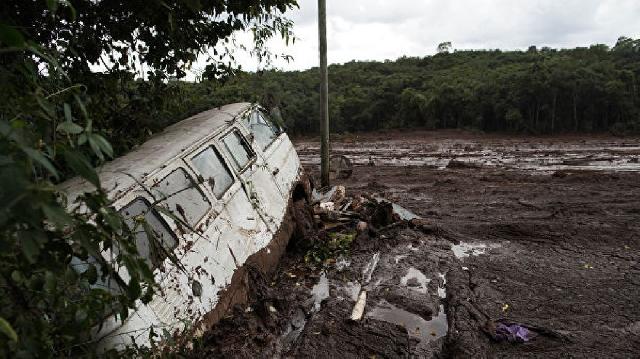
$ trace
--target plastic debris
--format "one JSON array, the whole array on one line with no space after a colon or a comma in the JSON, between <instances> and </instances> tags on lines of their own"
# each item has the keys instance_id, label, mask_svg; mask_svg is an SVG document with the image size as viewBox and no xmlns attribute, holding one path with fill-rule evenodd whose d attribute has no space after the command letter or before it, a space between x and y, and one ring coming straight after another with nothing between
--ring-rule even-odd
<instances>
[{"instance_id":1,"label":"plastic debris","mask_svg":"<svg viewBox=\"0 0 640 359\"><path fill-rule=\"evenodd\" d=\"M495 332L494 339L500 341L517 342L521 343L530 341L535 337L535 333L526 327L520 324L512 323L497 323Z\"/></svg>"},{"instance_id":2,"label":"plastic debris","mask_svg":"<svg viewBox=\"0 0 640 359\"><path fill-rule=\"evenodd\" d=\"M346 190L344 186L338 185L340 186L335 186L335 188L333 191L333 193L330 198L330 201L335 203L335 204L339 206L345 200L346 196Z\"/></svg>"},{"instance_id":3,"label":"plastic debris","mask_svg":"<svg viewBox=\"0 0 640 359\"><path fill-rule=\"evenodd\" d=\"M360 320L363 316L366 303L367 292L362 290L355 305L354 306L350 319L354 321Z\"/></svg>"},{"instance_id":4,"label":"plastic debris","mask_svg":"<svg viewBox=\"0 0 640 359\"><path fill-rule=\"evenodd\" d=\"M325 211L334 211L335 208L334 203L335 202L322 202L324 203L320 203L320 209L321 209Z\"/></svg>"}]
</instances>

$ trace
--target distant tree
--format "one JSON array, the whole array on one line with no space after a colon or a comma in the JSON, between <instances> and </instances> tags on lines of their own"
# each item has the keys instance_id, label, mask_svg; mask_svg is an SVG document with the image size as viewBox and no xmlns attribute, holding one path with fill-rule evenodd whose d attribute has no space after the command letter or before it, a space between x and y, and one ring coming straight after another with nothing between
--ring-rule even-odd
<instances>
[{"instance_id":1,"label":"distant tree","mask_svg":"<svg viewBox=\"0 0 640 359\"><path fill-rule=\"evenodd\" d=\"M437 52L440 54L445 53L449 53L452 47L452 43L449 41L445 42L443 42L438 45L437 48Z\"/></svg>"}]
</instances>

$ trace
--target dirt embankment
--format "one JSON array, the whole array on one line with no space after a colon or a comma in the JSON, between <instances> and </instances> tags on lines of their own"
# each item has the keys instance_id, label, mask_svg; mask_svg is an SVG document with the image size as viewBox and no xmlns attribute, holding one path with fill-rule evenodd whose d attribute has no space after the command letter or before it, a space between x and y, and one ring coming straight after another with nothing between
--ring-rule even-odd
<instances>
[{"instance_id":1,"label":"dirt embankment","mask_svg":"<svg viewBox=\"0 0 640 359\"><path fill-rule=\"evenodd\" d=\"M319 263L305 259L305 252L289 252L274 278L256 278L258 294L251 308L240 308L207 335L197 355L221 357L283 357L366 358L372 357L501 358L546 357L631 358L640 356L640 179L635 166L640 155L632 140L601 137L590 139L567 138L521 139L468 135L462 137L402 135L393 133L334 143L334 151L357 159L352 178L337 181L346 186L349 195L374 194L404 206L424 219L421 225L404 222L371 232L367 242L356 238L347 252ZM532 334L525 343L496 340L496 330L503 323L519 324ZM368 291L364 319L355 322L348 320L359 292ZM313 172L314 142L297 143L302 158ZM354 226L342 229L353 234Z\"/></svg>"}]
</instances>

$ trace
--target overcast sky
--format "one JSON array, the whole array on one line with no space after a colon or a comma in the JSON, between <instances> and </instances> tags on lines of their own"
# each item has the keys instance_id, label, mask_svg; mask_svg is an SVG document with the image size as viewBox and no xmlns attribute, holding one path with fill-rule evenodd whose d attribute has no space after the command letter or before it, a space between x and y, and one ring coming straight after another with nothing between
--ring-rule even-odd
<instances>
[{"instance_id":1,"label":"overcast sky","mask_svg":"<svg viewBox=\"0 0 640 359\"><path fill-rule=\"evenodd\" d=\"M614 45L618 36L640 37L640 0L327 0L328 52L328 63L342 63L354 60L376 60L395 59L401 56L422 56L434 54L438 43L451 40L455 49L525 49L530 45L568 48L599 43ZM285 47L282 41L272 41L270 45L274 52L291 54L294 58L292 63L278 62L276 67L287 70L307 69L318 65L317 0L299 0L301 8L288 14L295 22L294 30L298 39L293 46ZM257 61L246 56L239 56L239 61L245 70L256 70Z\"/></svg>"}]
</instances>

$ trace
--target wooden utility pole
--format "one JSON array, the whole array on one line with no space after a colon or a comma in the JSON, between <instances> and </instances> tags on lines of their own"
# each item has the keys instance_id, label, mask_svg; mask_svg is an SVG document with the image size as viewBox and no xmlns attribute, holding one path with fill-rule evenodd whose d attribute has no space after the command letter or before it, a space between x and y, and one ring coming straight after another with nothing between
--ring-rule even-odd
<instances>
[{"instance_id":1,"label":"wooden utility pole","mask_svg":"<svg viewBox=\"0 0 640 359\"><path fill-rule=\"evenodd\" d=\"M330 186L329 175L330 170L329 151L329 128L328 105L328 82L327 59L326 24L326 0L318 0L319 43L320 61L320 112L321 134L321 187Z\"/></svg>"}]
</instances>

